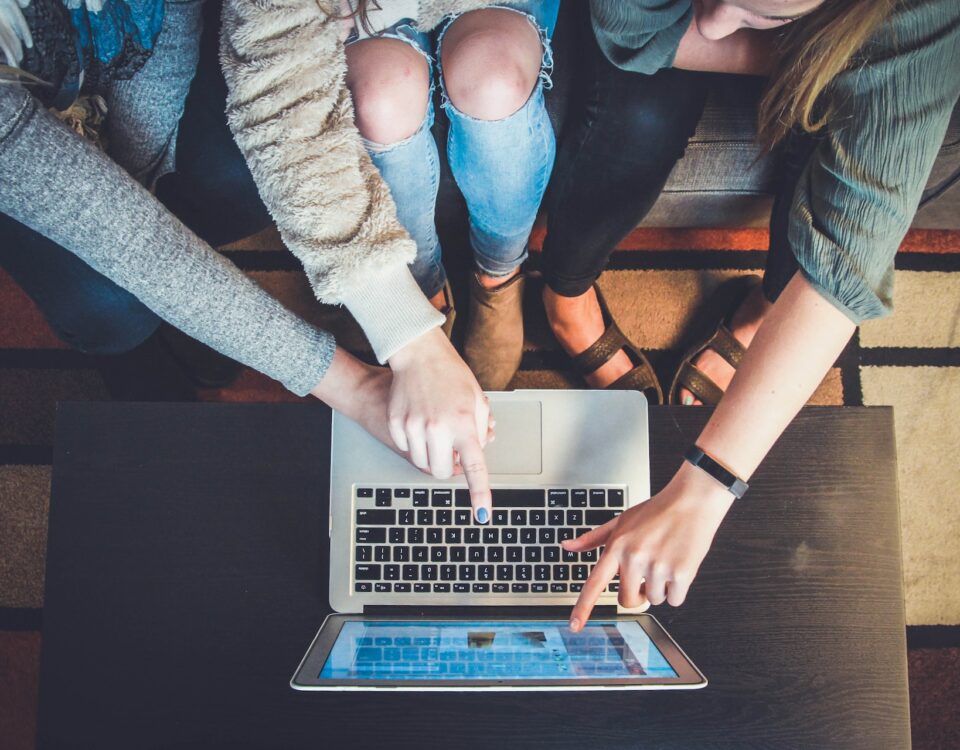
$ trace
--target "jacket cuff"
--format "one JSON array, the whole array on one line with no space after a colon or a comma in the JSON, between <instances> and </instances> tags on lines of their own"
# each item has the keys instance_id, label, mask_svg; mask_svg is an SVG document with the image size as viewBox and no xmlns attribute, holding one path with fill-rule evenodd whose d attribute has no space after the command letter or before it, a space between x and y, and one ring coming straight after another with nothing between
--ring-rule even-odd
<instances>
[{"instance_id":1,"label":"jacket cuff","mask_svg":"<svg viewBox=\"0 0 960 750\"><path fill-rule=\"evenodd\" d=\"M378 361L383 365L394 354L411 341L428 331L443 324L445 317L430 304L417 284L407 266L392 264L377 272L367 274L360 284L353 285L341 294L341 301L360 325L368 339Z\"/></svg>"}]
</instances>

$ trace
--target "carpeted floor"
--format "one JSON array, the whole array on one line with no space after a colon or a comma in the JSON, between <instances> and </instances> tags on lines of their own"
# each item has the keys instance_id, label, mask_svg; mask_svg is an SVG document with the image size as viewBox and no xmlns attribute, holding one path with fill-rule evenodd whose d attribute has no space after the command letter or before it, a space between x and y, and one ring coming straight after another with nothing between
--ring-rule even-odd
<instances>
[{"instance_id":1,"label":"carpeted floor","mask_svg":"<svg viewBox=\"0 0 960 750\"><path fill-rule=\"evenodd\" d=\"M813 403L839 405L894 404L898 445L914 748L960 748L960 722L955 717L960 690L960 505L957 501L960 467L951 454L960 437L960 232L916 231L909 235L897 259L897 315L864 326L814 395ZM55 401L104 399L107 393L89 358L65 348L50 331L31 301L0 271L0 746L11 749L33 747L43 600L43 578ZM622 329L648 352L662 380L668 382L683 342L684 327L699 300L729 275L762 270L767 237L764 230L638 230L622 244L600 284ZM344 345L362 353L367 348L356 326L344 316L315 302L294 259L284 251L272 229L223 249L232 260L295 311L335 331ZM581 387L548 333L535 293L531 292L527 312L529 342L514 387ZM275 383L247 370L232 388L202 393L203 399L236 401L295 400Z\"/></svg>"}]
</instances>

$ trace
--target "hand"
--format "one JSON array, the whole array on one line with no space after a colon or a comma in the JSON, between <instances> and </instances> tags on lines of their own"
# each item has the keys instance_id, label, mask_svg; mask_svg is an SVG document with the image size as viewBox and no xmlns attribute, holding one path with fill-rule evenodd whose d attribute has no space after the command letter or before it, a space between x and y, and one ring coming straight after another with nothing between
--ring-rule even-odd
<instances>
[{"instance_id":1,"label":"hand","mask_svg":"<svg viewBox=\"0 0 960 750\"><path fill-rule=\"evenodd\" d=\"M577 633L585 624L597 600L616 573L620 574L619 602L623 607L634 608L666 601L674 607L682 604L722 520L733 501L733 496L717 482L695 467L685 463L662 491L646 502L628 510L607 523L577 538L564 541L562 546L569 551L586 551L605 544L605 549L582 590L570 618L570 629Z\"/></svg>"},{"instance_id":2,"label":"hand","mask_svg":"<svg viewBox=\"0 0 960 750\"><path fill-rule=\"evenodd\" d=\"M23 47L32 48L33 44L31 33L21 10L29 5L30 0L0 0L0 52L8 66L18 67L23 57Z\"/></svg>"},{"instance_id":3,"label":"hand","mask_svg":"<svg viewBox=\"0 0 960 750\"><path fill-rule=\"evenodd\" d=\"M400 449L408 453L413 464L442 480L455 474L457 459L468 484L475 515L480 524L491 519L491 495L483 448L491 434L493 425L488 403L475 378L439 328L434 328L414 340L390 357L389 364L394 374L388 410L388 424L391 437Z\"/></svg>"}]
</instances>

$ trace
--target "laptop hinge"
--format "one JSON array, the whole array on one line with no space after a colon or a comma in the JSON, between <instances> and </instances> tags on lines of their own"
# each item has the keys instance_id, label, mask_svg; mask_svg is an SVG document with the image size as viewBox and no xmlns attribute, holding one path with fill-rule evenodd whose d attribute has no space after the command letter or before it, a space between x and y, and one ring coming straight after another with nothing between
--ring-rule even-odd
<instances>
[{"instance_id":1,"label":"laptop hinge","mask_svg":"<svg viewBox=\"0 0 960 750\"><path fill-rule=\"evenodd\" d=\"M366 605L361 612L366 615L386 616L391 615L409 617L413 616L420 617L436 616L466 618L517 616L523 618L568 619L572 608L568 605L556 606L478 606L460 606ZM614 604L594 607L592 618L613 617L617 615L617 608Z\"/></svg>"}]
</instances>

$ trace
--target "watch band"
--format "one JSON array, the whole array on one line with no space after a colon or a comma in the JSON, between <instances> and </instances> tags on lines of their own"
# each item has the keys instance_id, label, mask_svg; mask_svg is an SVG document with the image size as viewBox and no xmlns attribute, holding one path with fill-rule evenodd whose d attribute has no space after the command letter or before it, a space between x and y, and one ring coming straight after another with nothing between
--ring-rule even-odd
<instances>
[{"instance_id":1,"label":"watch band","mask_svg":"<svg viewBox=\"0 0 960 750\"><path fill-rule=\"evenodd\" d=\"M692 445L684 454L684 459L706 473L721 484L738 499L742 498L748 489L749 485L712 458L696 445Z\"/></svg>"}]
</instances>

